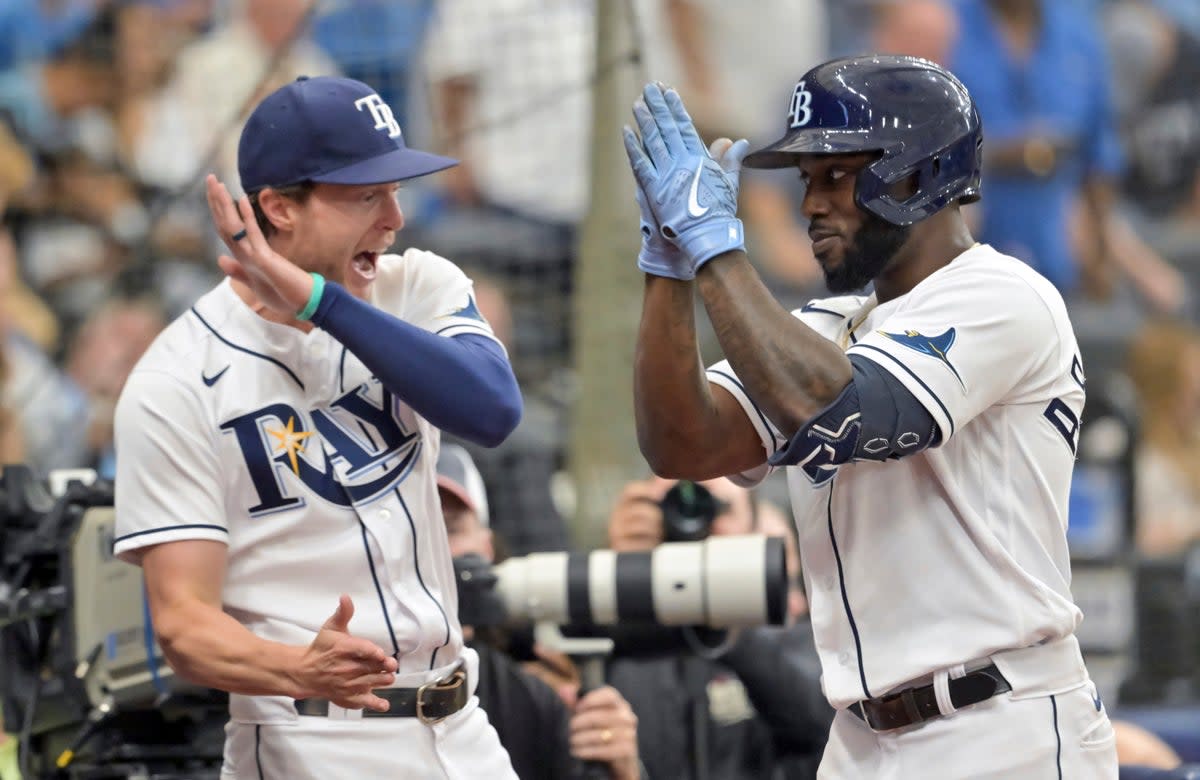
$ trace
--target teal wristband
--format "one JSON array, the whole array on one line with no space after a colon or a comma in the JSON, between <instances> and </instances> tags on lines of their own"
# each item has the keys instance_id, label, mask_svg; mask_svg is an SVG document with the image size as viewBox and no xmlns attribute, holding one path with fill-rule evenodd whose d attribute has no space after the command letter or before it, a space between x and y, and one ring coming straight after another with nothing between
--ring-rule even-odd
<instances>
[{"instance_id":1,"label":"teal wristband","mask_svg":"<svg viewBox=\"0 0 1200 780\"><path fill-rule=\"evenodd\" d=\"M297 319L308 322L315 313L320 304L325 286L325 278L320 274L314 272L310 272L313 282L313 287L308 301L304 308L296 314Z\"/></svg>"}]
</instances>

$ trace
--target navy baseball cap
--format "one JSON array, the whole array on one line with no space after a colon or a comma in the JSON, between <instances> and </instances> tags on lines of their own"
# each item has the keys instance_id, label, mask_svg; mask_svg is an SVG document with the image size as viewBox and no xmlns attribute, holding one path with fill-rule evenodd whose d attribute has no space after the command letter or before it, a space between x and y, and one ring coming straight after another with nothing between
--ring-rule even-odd
<instances>
[{"instance_id":1,"label":"navy baseball cap","mask_svg":"<svg viewBox=\"0 0 1200 780\"><path fill-rule=\"evenodd\" d=\"M305 181L354 185L379 184L421 177L456 165L457 160L406 147L400 127L389 107L369 85L347 77L301 77L268 95L251 113L241 134L238 150L238 166L242 189L248 193L267 187L281 187Z\"/></svg>"}]
</instances>

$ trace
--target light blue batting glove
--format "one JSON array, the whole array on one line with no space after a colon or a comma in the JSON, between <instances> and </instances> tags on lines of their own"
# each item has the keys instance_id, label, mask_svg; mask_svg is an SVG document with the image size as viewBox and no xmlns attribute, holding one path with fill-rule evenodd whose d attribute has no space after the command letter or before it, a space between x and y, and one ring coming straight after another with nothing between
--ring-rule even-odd
<instances>
[{"instance_id":1,"label":"light blue batting glove","mask_svg":"<svg viewBox=\"0 0 1200 780\"><path fill-rule=\"evenodd\" d=\"M635 181L635 196L640 212L640 229L642 236L642 245L637 258L637 265L643 272L657 276L681 280L690 280L694 278L694 271L692 262L686 254L663 235L657 219L649 206L648 199L639 181ZM632 160L636 154L645 154L640 141L630 128L624 127L623 138L627 152Z\"/></svg>"},{"instance_id":2,"label":"light blue batting glove","mask_svg":"<svg viewBox=\"0 0 1200 780\"><path fill-rule=\"evenodd\" d=\"M741 159L749 145L742 141L728 148L719 164L704 146L677 93L673 90L664 91L657 83L645 86L642 98L633 107L642 143L632 147L627 141L626 146L635 178L647 197L649 208L663 235L682 250L690 261L694 272L710 259L727 251L744 249L742 222L736 218L738 182Z\"/></svg>"},{"instance_id":3,"label":"light blue batting glove","mask_svg":"<svg viewBox=\"0 0 1200 780\"><path fill-rule=\"evenodd\" d=\"M750 145L748 140L744 139L734 142L727 138L718 138L708 148L709 155L716 161L726 173L730 179L733 190L735 202L740 191L740 175L743 159L749 151Z\"/></svg>"}]
</instances>

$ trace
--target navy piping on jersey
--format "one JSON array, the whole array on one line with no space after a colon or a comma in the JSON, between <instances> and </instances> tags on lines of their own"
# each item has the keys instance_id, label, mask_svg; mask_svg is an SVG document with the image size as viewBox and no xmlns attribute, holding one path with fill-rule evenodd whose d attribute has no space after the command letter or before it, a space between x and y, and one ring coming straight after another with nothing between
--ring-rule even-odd
<instances>
[{"instance_id":1,"label":"navy piping on jersey","mask_svg":"<svg viewBox=\"0 0 1200 780\"><path fill-rule=\"evenodd\" d=\"M866 699L874 698L870 692L866 682L861 641L858 629L849 602L843 566L833 527L832 510L833 489L836 479L836 474L830 481L829 493L827 503L827 515L828 531L833 550L838 571L840 589L844 607L855 642L861 686Z\"/></svg>"},{"instance_id":2,"label":"navy piping on jersey","mask_svg":"<svg viewBox=\"0 0 1200 780\"><path fill-rule=\"evenodd\" d=\"M437 336L449 330L462 328L466 328L468 332L461 335L481 335L494 339L494 335L481 328L476 328L461 322L457 322L432 332Z\"/></svg>"},{"instance_id":3,"label":"navy piping on jersey","mask_svg":"<svg viewBox=\"0 0 1200 780\"><path fill-rule=\"evenodd\" d=\"M1063 776L1061 761L1061 751L1062 747L1061 736L1058 724L1058 714L1056 696L1051 695L1051 699L1053 719L1056 741L1056 758L1057 776L1059 780L1062 780Z\"/></svg>"},{"instance_id":4,"label":"navy piping on jersey","mask_svg":"<svg viewBox=\"0 0 1200 780\"><path fill-rule=\"evenodd\" d=\"M356 511L356 518L359 524L361 534L372 580L378 596L382 612L393 647L394 657L400 659L400 649L395 637L395 633L390 618L381 585L379 581L374 560L370 549L366 526Z\"/></svg>"},{"instance_id":5,"label":"navy piping on jersey","mask_svg":"<svg viewBox=\"0 0 1200 780\"><path fill-rule=\"evenodd\" d=\"M416 525L403 497L397 488L395 493L408 519L413 541L413 566L419 583L422 589L438 609L443 618L446 633L444 642L431 654L430 670L436 668L436 658L439 650L447 646L450 641L450 625L444 608L424 583L420 568L420 557L417 551L418 543Z\"/></svg>"},{"instance_id":6,"label":"navy piping on jersey","mask_svg":"<svg viewBox=\"0 0 1200 780\"><path fill-rule=\"evenodd\" d=\"M245 347L239 346L223 336L201 316L194 306L190 310L211 333L220 341L233 349L264 360L277 366L287 373L292 380L303 390L305 389L303 384L296 374L288 367L278 360Z\"/></svg>"},{"instance_id":7,"label":"navy piping on jersey","mask_svg":"<svg viewBox=\"0 0 1200 780\"><path fill-rule=\"evenodd\" d=\"M710 369L711 373L724 377L734 383L751 404L762 423L769 433L772 431L772 427L765 415L754 402L746 390L743 384L734 376L723 371ZM774 435L771 436L773 455L779 451L779 445Z\"/></svg>"},{"instance_id":8,"label":"navy piping on jersey","mask_svg":"<svg viewBox=\"0 0 1200 780\"><path fill-rule=\"evenodd\" d=\"M180 524L139 531L119 536L114 538L114 544L129 539L149 534L185 529L207 529L218 530L224 533L228 534L228 529L218 525L212 524Z\"/></svg>"},{"instance_id":9,"label":"navy piping on jersey","mask_svg":"<svg viewBox=\"0 0 1200 780\"><path fill-rule=\"evenodd\" d=\"M264 780L265 778L260 755L261 735L261 724L255 724L255 762L259 780Z\"/></svg>"},{"instance_id":10,"label":"navy piping on jersey","mask_svg":"<svg viewBox=\"0 0 1200 780\"><path fill-rule=\"evenodd\" d=\"M950 436L953 436L955 429L955 423L946 406L927 384L905 364L895 357L886 351L869 344L858 345L864 350L869 349L884 355L899 366L915 380L930 396L936 402L950 424ZM949 439L948 435L945 439Z\"/></svg>"},{"instance_id":11,"label":"navy piping on jersey","mask_svg":"<svg viewBox=\"0 0 1200 780\"><path fill-rule=\"evenodd\" d=\"M344 383L345 379L345 362L348 349L343 345L341 352L339 363L339 392L345 392L345 387Z\"/></svg>"},{"instance_id":12,"label":"navy piping on jersey","mask_svg":"<svg viewBox=\"0 0 1200 780\"><path fill-rule=\"evenodd\" d=\"M400 650L395 635L381 585L379 581L374 560L370 549L366 526L350 494L345 485L337 481L343 492L358 523L370 574L377 594L389 637L393 646L393 657L400 659ZM397 488L396 493L400 495Z\"/></svg>"},{"instance_id":13,"label":"navy piping on jersey","mask_svg":"<svg viewBox=\"0 0 1200 780\"><path fill-rule=\"evenodd\" d=\"M801 313L807 313L812 312L832 315L840 318L845 316L842 313L809 304L801 308Z\"/></svg>"}]
</instances>

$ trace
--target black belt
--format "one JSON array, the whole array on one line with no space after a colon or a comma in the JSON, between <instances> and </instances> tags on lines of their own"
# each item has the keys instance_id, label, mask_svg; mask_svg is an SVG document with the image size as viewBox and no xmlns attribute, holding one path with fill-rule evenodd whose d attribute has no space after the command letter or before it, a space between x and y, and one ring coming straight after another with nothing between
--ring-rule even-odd
<instances>
[{"instance_id":1,"label":"black belt","mask_svg":"<svg viewBox=\"0 0 1200 780\"><path fill-rule=\"evenodd\" d=\"M874 699L863 700L850 705L849 711L864 721L874 731L878 732L896 729L930 720L941 716L933 684L906 689ZM984 701L998 694L1010 691L1012 687L994 664L971 672L960 678L947 680L951 704L957 709Z\"/></svg>"},{"instance_id":2,"label":"black belt","mask_svg":"<svg viewBox=\"0 0 1200 780\"><path fill-rule=\"evenodd\" d=\"M462 709L468 701L469 691L465 672L460 669L443 679L415 688L390 688L373 690L375 695L389 702L390 706L386 712L363 708L362 717L415 717L425 724L437 723ZM327 699L311 698L294 701L297 714L305 716L328 716L331 702Z\"/></svg>"}]
</instances>

